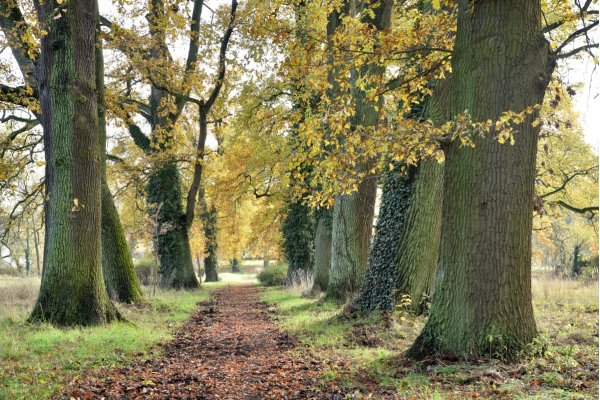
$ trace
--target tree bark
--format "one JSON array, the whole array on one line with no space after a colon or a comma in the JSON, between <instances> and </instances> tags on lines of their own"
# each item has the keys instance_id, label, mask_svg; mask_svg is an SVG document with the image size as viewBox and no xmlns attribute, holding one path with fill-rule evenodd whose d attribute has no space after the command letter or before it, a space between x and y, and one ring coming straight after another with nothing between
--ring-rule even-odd
<instances>
[{"instance_id":1,"label":"tree bark","mask_svg":"<svg viewBox=\"0 0 600 400\"><path fill-rule=\"evenodd\" d=\"M327 296L344 302L360 288L368 258L374 213L374 207L377 185L376 178L369 178L360 183L358 191L349 195L336 196L334 203L332 226L332 238L331 265L327 292Z\"/></svg>"},{"instance_id":2,"label":"tree bark","mask_svg":"<svg viewBox=\"0 0 600 400\"><path fill-rule=\"evenodd\" d=\"M283 246L286 259L288 263L288 273L287 271L288 282L292 283L300 280L303 276L313 270L313 224L310 207L299 202L290 202L287 207L288 211L283 223L282 231L283 235Z\"/></svg>"},{"instance_id":3,"label":"tree bark","mask_svg":"<svg viewBox=\"0 0 600 400\"><path fill-rule=\"evenodd\" d=\"M47 63L39 74L40 96L48 95L41 102L49 180L46 231L44 270L38 299L30 317L31 321L49 322L58 325L87 325L102 324L120 317L110 301L104 285L101 263L101 157L99 143L95 78L95 33L98 17L96 0L82 0L61 5L49 2L38 5L40 24L49 27L47 38L42 45L42 57Z\"/></svg>"},{"instance_id":4,"label":"tree bark","mask_svg":"<svg viewBox=\"0 0 600 400\"><path fill-rule=\"evenodd\" d=\"M202 204L202 220L205 236L205 250L204 267L206 276L205 278L205 282L216 282L219 280L218 273L218 265L217 252L218 248L217 239L217 208L213 205L209 208L202 193L200 201Z\"/></svg>"},{"instance_id":5,"label":"tree bark","mask_svg":"<svg viewBox=\"0 0 600 400\"><path fill-rule=\"evenodd\" d=\"M316 226L314 243L315 247L314 256L314 280L312 292L326 291L329 283L329 272L331 259L332 233L332 212L328 209L321 209L317 211L317 226Z\"/></svg>"},{"instance_id":6,"label":"tree bark","mask_svg":"<svg viewBox=\"0 0 600 400\"><path fill-rule=\"evenodd\" d=\"M114 201L107 182L106 165L106 115L104 89L104 64L102 40L97 34L96 41L96 86L97 96L99 141L102 160L101 169L102 238L102 264L104 280L109 296L113 299L121 302L132 303L142 298L142 293L140 285L126 239Z\"/></svg>"},{"instance_id":7,"label":"tree bark","mask_svg":"<svg viewBox=\"0 0 600 400\"><path fill-rule=\"evenodd\" d=\"M411 300L410 309L417 314L422 314L428 310L429 303L434 287L434 281L438 259L441 229L441 221L443 186L443 165L434 160L422 160L419 165L414 181L410 190L410 199L407 205L406 216L399 237L394 262L396 270L396 298L407 294Z\"/></svg>"},{"instance_id":8,"label":"tree bark","mask_svg":"<svg viewBox=\"0 0 600 400\"><path fill-rule=\"evenodd\" d=\"M473 359L486 355L507 359L512 358L537 335L531 301L531 236L537 142L539 129L532 126L535 115L531 115L515 127L515 145L499 144L494 133L476 139L476 148L469 148L452 141L445 149L445 175L440 256L435 291L428 322L407 354L419 358L431 355L454 358ZM460 0L456 43L453 60L451 115L457 115L467 110L475 120L497 120L503 111L510 110L518 112L528 106L541 103L553 68L548 45L541 32L541 10L539 0L468 1Z\"/></svg>"},{"instance_id":9,"label":"tree bark","mask_svg":"<svg viewBox=\"0 0 600 400\"><path fill-rule=\"evenodd\" d=\"M147 189L147 198L148 204L160 206L159 214L157 218L156 241L160 265L159 272L160 276L159 285L164 288L179 288L192 289L200 287L194 271L191 250L189 242L188 229L185 215L183 211L179 172L175 161L167 161L164 165L154 170L150 178Z\"/></svg>"}]
</instances>

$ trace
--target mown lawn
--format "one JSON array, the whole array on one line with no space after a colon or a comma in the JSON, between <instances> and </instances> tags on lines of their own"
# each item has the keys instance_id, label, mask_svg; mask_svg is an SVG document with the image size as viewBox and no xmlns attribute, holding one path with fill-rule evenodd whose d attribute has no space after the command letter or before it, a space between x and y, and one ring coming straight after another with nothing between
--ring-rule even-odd
<instances>
[{"instance_id":1,"label":"mown lawn","mask_svg":"<svg viewBox=\"0 0 600 400\"><path fill-rule=\"evenodd\" d=\"M377 398L452 399L487 398L534 399L598 399L598 283L590 284L547 278L536 278L533 282L534 305L540 337L523 356L521 362L507 364L494 360L482 360L470 363L461 363L438 359L415 362L405 359L403 354L417 336L425 321L425 317L414 317L400 310L393 315L391 323L376 316L366 320L344 320L337 318L341 310L338 305L315 298L305 298L295 290L280 288L264 289L263 300L272 303L277 312L278 323L285 329L299 337L300 341L310 348L315 356L323 359L330 367L322 376L323 384L334 383L344 387L358 398Z\"/></svg>"},{"instance_id":2,"label":"mown lawn","mask_svg":"<svg viewBox=\"0 0 600 400\"><path fill-rule=\"evenodd\" d=\"M157 291L155 296L147 295L144 302L138 305L118 305L119 309L128 322L115 323L105 326L86 328L61 329L46 325L33 325L25 322L36 295L39 281L32 278L5 278L0 281L0 301L4 301L0 306L0 399L14 400L19 399L44 399L63 383L83 372L91 369L124 365L134 357L149 357L158 350L155 345L169 339L180 323L189 317L197 307L197 303L207 299L211 291L225 285L252 281L253 276L245 275L223 274L223 281L216 283L204 283L199 291Z\"/></svg>"}]
</instances>

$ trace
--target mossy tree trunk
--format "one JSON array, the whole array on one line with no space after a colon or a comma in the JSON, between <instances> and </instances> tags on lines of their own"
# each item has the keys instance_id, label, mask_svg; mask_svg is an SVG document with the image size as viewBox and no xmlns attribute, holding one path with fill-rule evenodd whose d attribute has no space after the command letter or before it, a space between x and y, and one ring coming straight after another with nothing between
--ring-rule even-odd
<instances>
[{"instance_id":1,"label":"mossy tree trunk","mask_svg":"<svg viewBox=\"0 0 600 400\"><path fill-rule=\"evenodd\" d=\"M159 286L166 288L178 288L193 289L199 287L199 283L194 271L186 218L183 211L181 189L179 172L175 161L169 161L152 171L147 188L147 204L155 205L153 213L158 211L156 232L157 238L156 242L160 265L159 270Z\"/></svg>"},{"instance_id":2,"label":"mossy tree trunk","mask_svg":"<svg viewBox=\"0 0 600 400\"><path fill-rule=\"evenodd\" d=\"M316 213L317 222L315 231L314 248L314 275L313 292L324 291L327 289L329 281L329 273L331 258L332 234L332 210L328 209L319 209Z\"/></svg>"},{"instance_id":3,"label":"mossy tree trunk","mask_svg":"<svg viewBox=\"0 0 600 400\"><path fill-rule=\"evenodd\" d=\"M40 24L49 28L47 38L42 45L42 57L46 63L40 71L39 87L42 109L44 131L49 179L47 183L48 201L46 220L47 239L45 243L44 271L38 299L30 317L30 321L41 321L59 325L87 325L102 324L118 318L118 313L110 301L104 284L101 262L101 157L99 143L96 86L95 88L95 39L98 14L96 0L81 0L60 5L53 1L37 5Z\"/></svg>"},{"instance_id":4,"label":"mossy tree trunk","mask_svg":"<svg viewBox=\"0 0 600 400\"><path fill-rule=\"evenodd\" d=\"M443 165L434 160L422 160L418 166L410 190L410 198L406 205L406 215L400 230L394 262L396 273L396 299L402 296L408 295L411 301L410 308L415 314L421 314L427 311L431 296L433 292L436 269L438 260L441 230L442 195L443 189Z\"/></svg>"},{"instance_id":5,"label":"mossy tree trunk","mask_svg":"<svg viewBox=\"0 0 600 400\"><path fill-rule=\"evenodd\" d=\"M104 89L104 66L102 40L97 35L96 44L96 81L98 116L98 126L101 156L102 156L101 173L102 233L102 265L105 284L110 297L115 300L127 303L132 303L142 298L142 292L130 252L114 200L107 183L105 150L106 152L106 115Z\"/></svg>"},{"instance_id":6,"label":"mossy tree trunk","mask_svg":"<svg viewBox=\"0 0 600 400\"><path fill-rule=\"evenodd\" d=\"M531 115L515 127L515 145L499 144L494 133L476 139L476 148L465 147L454 141L445 148L445 175L440 255L436 286L428 322L407 354L419 358L431 355L471 359L487 355L503 358L511 358L537 335L531 300L531 235L538 128L531 126L536 115ZM519 112L528 106L541 103L553 68L548 45L541 33L541 8L539 0L510 0L473 2L468 0L459 0L457 42L453 54L451 115L457 115L467 109L475 120L498 119L504 110Z\"/></svg>"}]
</instances>

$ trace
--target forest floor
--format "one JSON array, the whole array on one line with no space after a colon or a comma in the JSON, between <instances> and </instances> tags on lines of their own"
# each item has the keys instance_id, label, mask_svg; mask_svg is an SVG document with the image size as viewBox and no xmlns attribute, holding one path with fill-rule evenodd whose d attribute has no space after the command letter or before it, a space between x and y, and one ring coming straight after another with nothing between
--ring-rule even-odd
<instances>
[{"instance_id":1,"label":"forest floor","mask_svg":"<svg viewBox=\"0 0 600 400\"><path fill-rule=\"evenodd\" d=\"M304 348L297 347L296 340L275 325L268 310L268 304L261 301L259 289L252 285L227 286L215 291L210 300L200 303L200 310L180 327L174 339L164 344L159 356L148 359L130 362L126 367L99 370L74 378L53 398L62 399L232 399L345 399L334 383L323 385L321 380L325 367Z\"/></svg>"}]
</instances>

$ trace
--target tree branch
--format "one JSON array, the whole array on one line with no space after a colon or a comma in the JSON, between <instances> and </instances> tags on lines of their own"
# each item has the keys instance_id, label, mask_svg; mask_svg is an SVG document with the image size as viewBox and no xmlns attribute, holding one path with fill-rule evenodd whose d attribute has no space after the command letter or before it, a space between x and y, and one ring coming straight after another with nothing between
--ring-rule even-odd
<instances>
[{"instance_id":1,"label":"tree branch","mask_svg":"<svg viewBox=\"0 0 600 400\"><path fill-rule=\"evenodd\" d=\"M0 84L0 101L4 101L10 103L29 109L32 101L37 101L37 97L35 91L35 89L29 86L17 86L15 87L3 84Z\"/></svg>"},{"instance_id":2,"label":"tree branch","mask_svg":"<svg viewBox=\"0 0 600 400\"><path fill-rule=\"evenodd\" d=\"M26 85L34 89L37 87L36 80L36 68L35 61L39 56L39 50L30 43L25 42L23 39L27 35L31 35L31 28L27 23L16 1L0 1L0 26L8 39L12 40L11 49L13 55L17 62L25 81Z\"/></svg>"},{"instance_id":3,"label":"tree branch","mask_svg":"<svg viewBox=\"0 0 600 400\"><path fill-rule=\"evenodd\" d=\"M561 50L570 43L574 40L581 36L586 34L589 31L595 27L598 26L599 21L595 20L590 24L583 27L570 34L560 46L554 51L553 50L553 54L557 56L559 55Z\"/></svg>"},{"instance_id":4,"label":"tree branch","mask_svg":"<svg viewBox=\"0 0 600 400\"><path fill-rule=\"evenodd\" d=\"M234 28L234 24L236 16L236 12L238 4L237 0L232 0L231 3L230 20L226 31L221 40L220 53L219 51L218 71L217 80L213 89L205 105L207 113L209 111L216 100L218 96L224 81L226 69L226 55L228 44Z\"/></svg>"},{"instance_id":5,"label":"tree branch","mask_svg":"<svg viewBox=\"0 0 600 400\"><path fill-rule=\"evenodd\" d=\"M585 207L581 208L575 207L561 200L560 200L555 203L571 211L581 214L589 213L593 213L599 211L599 206L595 206Z\"/></svg>"},{"instance_id":6,"label":"tree branch","mask_svg":"<svg viewBox=\"0 0 600 400\"><path fill-rule=\"evenodd\" d=\"M557 59L562 59L570 57L582 51L588 50L594 48L598 48L599 44L597 43L593 43L595 44L589 44L578 47L568 52L564 53L557 54L555 57Z\"/></svg>"},{"instance_id":7,"label":"tree branch","mask_svg":"<svg viewBox=\"0 0 600 400\"><path fill-rule=\"evenodd\" d=\"M566 177L565 179L559 187L553 188L554 190L551 191L546 193L539 196L541 198L545 198L555 194L565 189L568 183L576 177L579 176L586 175L589 173L598 169L598 165L596 165L584 170L575 172L573 175L569 176L565 174L564 173L562 174Z\"/></svg>"}]
</instances>

